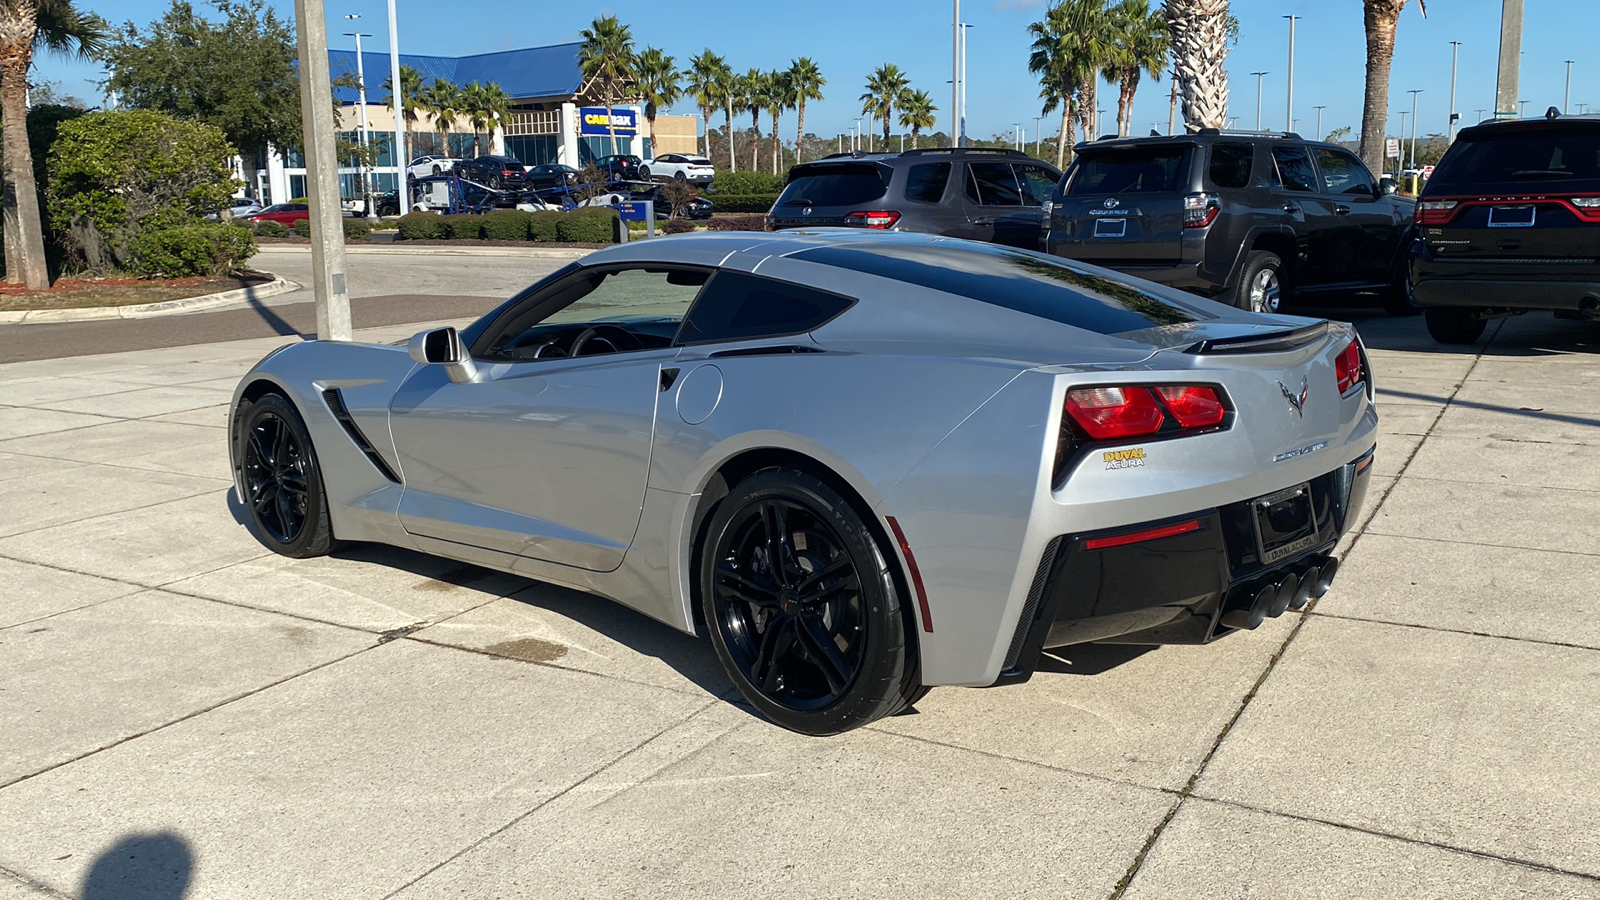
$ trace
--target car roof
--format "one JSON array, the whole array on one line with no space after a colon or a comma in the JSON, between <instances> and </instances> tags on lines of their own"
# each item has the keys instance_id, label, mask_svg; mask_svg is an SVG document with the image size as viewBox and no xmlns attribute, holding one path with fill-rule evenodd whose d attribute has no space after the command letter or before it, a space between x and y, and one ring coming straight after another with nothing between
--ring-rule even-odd
<instances>
[{"instance_id":1,"label":"car roof","mask_svg":"<svg viewBox=\"0 0 1600 900\"><path fill-rule=\"evenodd\" d=\"M1562 125L1568 125L1585 128L1592 128L1600 126L1600 114L1564 115L1550 115L1555 111L1553 107L1544 116L1508 119L1490 119L1458 130L1458 137L1477 139L1498 133L1509 134L1522 131L1536 131L1561 130Z\"/></svg>"}]
</instances>

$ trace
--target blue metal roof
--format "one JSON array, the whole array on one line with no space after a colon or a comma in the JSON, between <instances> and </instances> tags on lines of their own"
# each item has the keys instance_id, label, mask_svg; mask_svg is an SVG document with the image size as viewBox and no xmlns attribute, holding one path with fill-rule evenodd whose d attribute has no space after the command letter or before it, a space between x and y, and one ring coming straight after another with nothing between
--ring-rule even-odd
<instances>
[{"instance_id":1,"label":"blue metal roof","mask_svg":"<svg viewBox=\"0 0 1600 900\"><path fill-rule=\"evenodd\" d=\"M442 80L464 87L474 81L486 84L496 82L513 99L573 95L582 84L579 60L579 42L488 53L460 57L449 57L400 54L400 64L418 70L425 85L434 80ZM388 91L382 87L391 72L388 52L362 52L369 103L379 103ZM352 50L329 50L330 77L336 79L346 72L355 73L356 55ZM340 103L353 104L359 99L354 88L334 87L334 96Z\"/></svg>"}]
</instances>

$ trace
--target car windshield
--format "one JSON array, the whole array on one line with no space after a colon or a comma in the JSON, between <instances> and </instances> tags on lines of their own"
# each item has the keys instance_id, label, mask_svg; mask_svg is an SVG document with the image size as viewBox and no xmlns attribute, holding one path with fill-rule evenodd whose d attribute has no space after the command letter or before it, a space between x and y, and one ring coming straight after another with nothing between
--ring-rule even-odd
<instances>
[{"instance_id":1,"label":"car windshield","mask_svg":"<svg viewBox=\"0 0 1600 900\"><path fill-rule=\"evenodd\" d=\"M1553 188L1563 191L1600 192L1600 124L1582 123L1556 123L1548 126L1517 127L1498 132L1491 126L1482 135L1463 134L1443 159L1428 182L1428 193L1471 191L1489 187L1510 192Z\"/></svg>"},{"instance_id":2,"label":"car windshield","mask_svg":"<svg viewBox=\"0 0 1600 900\"><path fill-rule=\"evenodd\" d=\"M1186 172L1193 147L1185 144L1150 147L1109 149L1101 152L1086 150L1080 153L1067 191L1068 195L1157 193L1172 193L1180 190L1180 183Z\"/></svg>"},{"instance_id":3,"label":"car windshield","mask_svg":"<svg viewBox=\"0 0 1600 900\"><path fill-rule=\"evenodd\" d=\"M886 192L890 173L886 168L872 163L831 163L827 164L797 166L791 171L790 180L777 202L776 206L852 206L871 202L882 198Z\"/></svg>"}]
</instances>

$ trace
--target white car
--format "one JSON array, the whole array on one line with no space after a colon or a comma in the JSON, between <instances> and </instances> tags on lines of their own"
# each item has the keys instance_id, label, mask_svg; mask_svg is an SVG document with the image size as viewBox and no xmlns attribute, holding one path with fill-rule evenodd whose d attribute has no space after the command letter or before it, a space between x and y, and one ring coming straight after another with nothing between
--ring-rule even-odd
<instances>
[{"instance_id":1,"label":"white car","mask_svg":"<svg viewBox=\"0 0 1600 900\"><path fill-rule=\"evenodd\" d=\"M672 154L665 154L643 162L640 171L640 177L646 180L662 180L673 179L699 185L711 184L714 176L714 166L708 158L696 155Z\"/></svg>"},{"instance_id":2,"label":"white car","mask_svg":"<svg viewBox=\"0 0 1600 900\"><path fill-rule=\"evenodd\" d=\"M459 159L454 158L431 156L422 156L413 160L408 166L408 172L412 177L419 178L440 174L453 168Z\"/></svg>"}]
</instances>

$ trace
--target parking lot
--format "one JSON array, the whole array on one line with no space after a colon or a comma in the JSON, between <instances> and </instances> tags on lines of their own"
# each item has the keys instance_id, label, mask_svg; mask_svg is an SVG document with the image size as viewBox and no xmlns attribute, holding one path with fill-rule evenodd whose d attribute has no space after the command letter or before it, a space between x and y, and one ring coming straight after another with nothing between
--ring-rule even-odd
<instances>
[{"instance_id":1,"label":"parking lot","mask_svg":"<svg viewBox=\"0 0 1600 900\"><path fill-rule=\"evenodd\" d=\"M838 738L807 739L771 726L740 702L708 645L599 598L400 550L358 545L321 560L295 561L271 555L246 532L229 480L224 425L231 389L258 357L294 336L292 324L239 341L198 314L161 320L206 342L0 363L0 723L0 898L890 897L1247 898L1600 898L1600 616L1600 324L1533 316L1494 322L1475 348L1440 348L1419 321L1346 307L1320 312L1356 319L1370 349L1381 414L1375 481L1333 592L1310 607L1205 647L1087 646L1054 653L1029 684L997 689L937 688L912 711ZM562 263L455 258L459 278L359 289L358 338L393 342L418 330L429 305L408 298L456 293L461 316ZM291 295L239 318L304 315L304 297ZM45 340L47 326L0 327L0 345Z\"/></svg>"}]
</instances>

